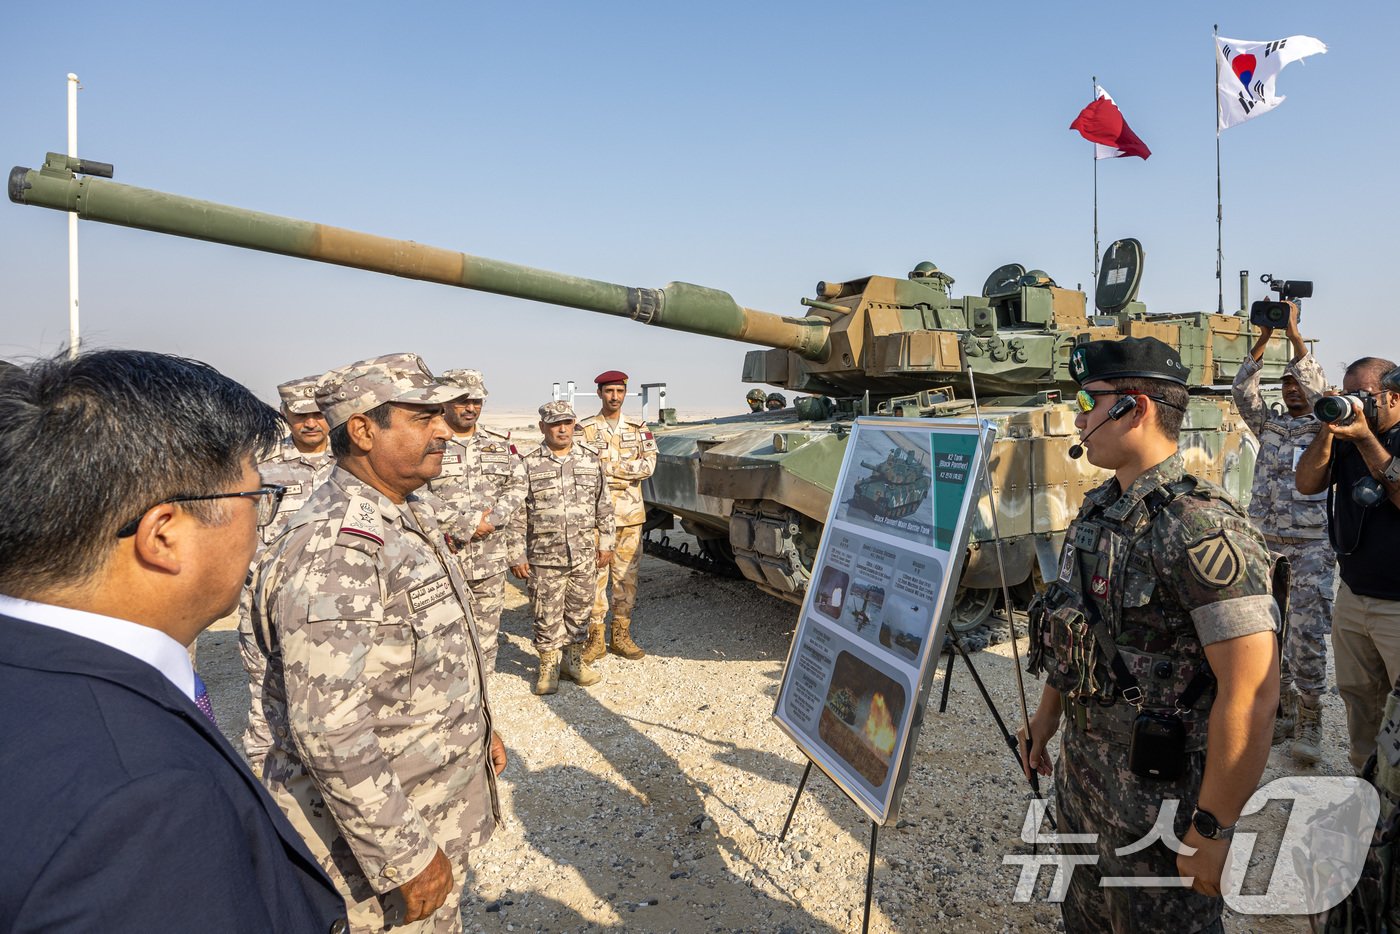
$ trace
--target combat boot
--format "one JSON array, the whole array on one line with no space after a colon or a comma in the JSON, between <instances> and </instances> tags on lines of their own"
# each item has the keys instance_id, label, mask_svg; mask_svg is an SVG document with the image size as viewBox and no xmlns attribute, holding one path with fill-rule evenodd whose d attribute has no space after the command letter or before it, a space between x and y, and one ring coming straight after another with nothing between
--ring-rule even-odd
<instances>
[{"instance_id":1,"label":"combat boot","mask_svg":"<svg viewBox=\"0 0 1400 934\"><path fill-rule=\"evenodd\" d=\"M607 646L605 634L606 628L603 622L589 624L587 641L584 647L582 657L584 662L590 664L603 657L607 651Z\"/></svg>"},{"instance_id":2,"label":"combat boot","mask_svg":"<svg viewBox=\"0 0 1400 934\"><path fill-rule=\"evenodd\" d=\"M1321 760L1321 717L1322 705L1321 696L1302 694L1299 699L1297 711L1298 717L1297 737L1291 745L1290 751L1293 758L1304 765L1314 765Z\"/></svg>"},{"instance_id":3,"label":"combat boot","mask_svg":"<svg viewBox=\"0 0 1400 934\"><path fill-rule=\"evenodd\" d=\"M612 625L612 638L609 647L609 651L628 660L636 660L645 656L646 652L632 640L629 633L631 622L629 618L621 617L614 617Z\"/></svg>"},{"instance_id":4,"label":"combat boot","mask_svg":"<svg viewBox=\"0 0 1400 934\"><path fill-rule=\"evenodd\" d=\"M588 664L583 655L584 647L582 643L575 643L565 647L563 651L563 657L559 667L559 676L565 679L573 681L583 687L590 686L597 683L601 680L601 676Z\"/></svg>"},{"instance_id":5,"label":"combat boot","mask_svg":"<svg viewBox=\"0 0 1400 934\"><path fill-rule=\"evenodd\" d=\"M539 665L537 678L534 688L534 695L551 695L557 693L560 671L560 651L556 649L539 651Z\"/></svg>"},{"instance_id":6,"label":"combat boot","mask_svg":"<svg viewBox=\"0 0 1400 934\"><path fill-rule=\"evenodd\" d=\"M1298 701L1299 695L1290 683L1284 686L1280 693L1280 709L1274 723L1272 745L1278 745L1294 737L1298 716Z\"/></svg>"}]
</instances>

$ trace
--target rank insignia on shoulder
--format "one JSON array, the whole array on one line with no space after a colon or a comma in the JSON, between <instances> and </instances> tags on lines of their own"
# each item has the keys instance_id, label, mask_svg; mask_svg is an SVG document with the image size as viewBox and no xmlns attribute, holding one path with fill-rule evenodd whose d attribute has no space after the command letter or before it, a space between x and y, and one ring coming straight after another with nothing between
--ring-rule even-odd
<instances>
[{"instance_id":1,"label":"rank insignia on shoulder","mask_svg":"<svg viewBox=\"0 0 1400 934\"><path fill-rule=\"evenodd\" d=\"M367 498L356 494L350 502L340 529L340 534L349 534L383 546L383 524L378 505Z\"/></svg>"},{"instance_id":2,"label":"rank insignia on shoulder","mask_svg":"<svg viewBox=\"0 0 1400 934\"><path fill-rule=\"evenodd\" d=\"M1194 576L1207 586L1222 588L1232 584L1243 574L1243 560L1238 548L1227 538L1224 531L1218 529L1187 547L1188 563Z\"/></svg>"}]
</instances>

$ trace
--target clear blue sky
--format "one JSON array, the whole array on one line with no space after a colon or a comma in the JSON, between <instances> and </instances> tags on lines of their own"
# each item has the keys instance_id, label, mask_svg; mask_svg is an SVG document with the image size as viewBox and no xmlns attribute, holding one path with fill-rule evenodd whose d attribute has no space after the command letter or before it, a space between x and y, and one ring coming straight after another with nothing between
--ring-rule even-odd
<instances>
[{"instance_id":1,"label":"clear blue sky","mask_svg":"<svg viewBox=\"0 0 1400 934\"><path fill-rule=\"evenodd\" d=\"M1213 310L1216 304L1212 22L1227 36L1258 41L1305 33L1324 40L1330 52L1289 66L1279 80L1283 106L1223 135L1226 308L1238 300L1237 270L1268 273L1317 282L1303 322L1334 380L1339 362L1370 352L1400 357L1395 315L1398 128L1392 47L1400 18L1394 3L1148 4L708 3L74 4L61 13L35 7L18 17L0 66L6 102L0 165L39 165L45 151L65 148L65 73L80 75L80 155L116 164L118 181L636 286L684 280L727 290L743 305L795 315L816 281L902 274L926 258L957 278L954 293L977 292L989 271L1008 261L1043 268L1067 287L1090 281L1092 146L1066 128L1100 79L1154 155L1099 163L1101 241L1134 235L1148 251L1142 296L1151 311ZM621 367L639 381L668 381L680 409L741 408L743 345L660 330L601 316L97 224L81 225L83 338L90 345L150 348L202 358L272 398L275 383L377 353L415 349L436 369L480 367L497 407L523 408L545 400L551 382ZM0 356L16 359L55 352L67 337L66 219L60 213L1 202L0 207Z\"/></svg>"}]
</instances>

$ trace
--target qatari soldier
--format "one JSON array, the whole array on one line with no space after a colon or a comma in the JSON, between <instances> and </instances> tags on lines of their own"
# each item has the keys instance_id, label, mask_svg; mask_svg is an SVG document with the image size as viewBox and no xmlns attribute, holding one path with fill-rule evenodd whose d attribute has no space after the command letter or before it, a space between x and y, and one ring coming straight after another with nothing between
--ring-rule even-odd
<instances>
[{"instance_id":1,"label":"qatari soldier","mask_svg":"<svg viewBox=\"0 0 1400 934\"><path fill-rule=\"evenodd\" d=\"M1331 631L1336 577L1336 555L1327 536L1326 493L1304 494L1297 491L1294 468L1322 425L1311 411L1326 387L1322 368L1308 349L1299 330L1297 305L1292 306L1286 332L1294 354L1282 376L1283 413L1271 412L1260 392L1261 360L1274 329L1264 326L1251 352L1238 371L1233 384L1234 399L1249 428L1260 441L1248 514L1263 534L1271 552L1287 556L1292 570L1286 640L1281 661L1281 716L1275 721L1274 745L1292 738L1290 753L1298 761L1309 765L1320 761L1322 697L1326 687L1326 644Z\"/></svg>"},{"instance_id":2,"label":"qatari soldier","mask_svg":"<svg viewBox=\"0 0 1400 934\"><path fill-rule=\"evenodd\" d=\"M416 492L439 473L449 431L441 407L463 392L439 383L415 354L396 354L361 361L327 373L317 385L317 401L327 417L336 467L260 560L253 588L253 624L269 670L262 695L273 741L263 773L264 783L345 896L353 931L460 932L460 898L469 852L488 840L499 820L495 775L505 764L505 750L493 732L467 587L436 519L441 504Z\"/></svg>"},{"instance_id":3,"label":"qatari soldier","mask_svg":"<svg viewBox=\"0 0 1400 934\"><path fill-rule=\"evenodd\" d=\"M444 371L440 379L465 391L463 396L445 404L444 416L453 433L443 457L443 472L427 486L450 507L457 536L464 542L456 553L469 589L486 672L494 672L509 557L508 525L524 507L526 496L526 472L509 439L509 433L500 433L478 423L487 393L480 371L460 369Z\"/></svg>"}]
</instances>

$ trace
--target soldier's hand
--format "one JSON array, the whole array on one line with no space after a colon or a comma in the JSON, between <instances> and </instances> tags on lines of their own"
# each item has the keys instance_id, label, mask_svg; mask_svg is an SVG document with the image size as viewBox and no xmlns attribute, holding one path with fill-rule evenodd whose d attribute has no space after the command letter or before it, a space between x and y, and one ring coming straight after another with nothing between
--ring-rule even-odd
<instances>
[{"instance_id":1,"label":"soldier's hand","mask_svg":"<svg viewBox=\"0 0 1400 934\"><path fill-rule=\"evenodd\" d=\"M1222 873L1229 854L1230 840L1212 840L1202 837L1192 825L1181 841L1187 848L1195 848L1190 856L1178 852L1176 862L1178 874L1184 878L1193 878L1191 888L1198 893L1212 897L1219 897Z\"/></svg>"},{"instance_id":2,"label":"soldier's hand","mask_svg":"<svg viewBox=\"0 0 1400 934\"><path fill-rule=\"evenodd\" d=\"M596 557L598 566L601 567L608 565L612 560L614 553L613 551L608 551L598 550Z\"/></svg>"},{"instance_id":3,"label":"soldier's hand","mask_svg":"<svg viewBox=\"0 0 1400 934\"><path fill-rule=\"evenodd\" d=\"M490 510L484 510L480 519L472 536L473 540L480 539L495 531L496 527L486 519L490 514Z\"/></svg>"},{"instance_id":4,"label":"soldier's hand","mask_svg":"<svg viewBox=\"0 0 1400 934\"><path fill-rule=\"evenodd\" d=\"M406 904L405 923L412 923L426 918L442 906L453 885L452 865L439 847L432 860L424 870L398 888Z\"/></svg>"},{"instance_id":5,"label":"soldier's hand","mask_svg":"<svg viewBox=\"0 0 1400 934\"><path fill-rule=\"evenodd\" d=\"M490 757L492 766L496 775L500 775L506 767L508 760L506 749L498 734L493 731L490 740Z\"/></svg>"},{"instance_id":6,"label":"soldier's hand","mask_svg":"<svg viewBox=\"0 0 1400 934\"><path fill-rule=\"evenodd\" d=\"M510 571L515 578L522 580L528 579L530 572L529 563L523 562L510 567Z\"/></svg>"}]
</instances>

